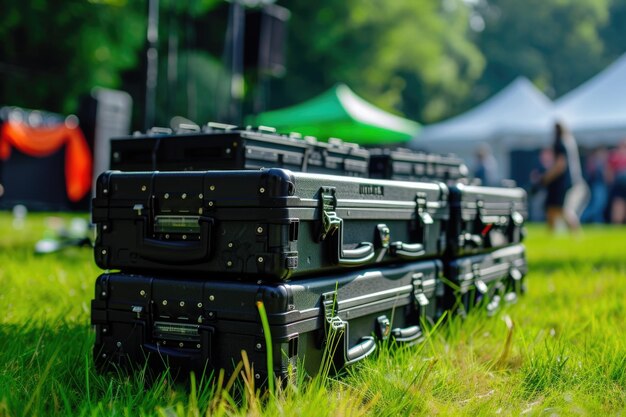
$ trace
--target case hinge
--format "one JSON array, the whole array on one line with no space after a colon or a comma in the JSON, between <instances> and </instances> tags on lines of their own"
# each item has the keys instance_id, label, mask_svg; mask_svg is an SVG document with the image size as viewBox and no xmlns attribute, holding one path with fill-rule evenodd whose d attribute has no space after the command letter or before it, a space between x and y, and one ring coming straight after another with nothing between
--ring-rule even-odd
<instances>
[{"instance_id":1,"label":"case hinge","mask_svg":"<svg viewBox=\"0 0 626 417\"><path fill-rule=\"evenodd\" d=\"M319 238L320 240L324 240L329 235L335 233L340 226L341 222L341 218L338 217L336 213L337 200L335 194L336 190L335 187L321 187L320 190L319 197L321 213L321 220L322 226Z\"/></svg>"}]
</instances>

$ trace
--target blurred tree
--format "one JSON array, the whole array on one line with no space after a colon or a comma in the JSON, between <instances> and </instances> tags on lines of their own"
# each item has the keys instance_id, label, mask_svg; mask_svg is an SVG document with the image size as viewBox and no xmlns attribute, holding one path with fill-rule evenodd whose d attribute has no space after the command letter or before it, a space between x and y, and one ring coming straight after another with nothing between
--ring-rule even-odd
<instances>
[{"instance_id":1,"label":"blurred tree","mask_svg":"<svg viewBox=\"0 0 626 417\"><path fill-rule=\"evenodd\" d=\"M626 6L623 0L397 0L393 1L323 0L312 2L277 0L293 14L288 26L287 77L271 82L270 108L276 108L306 100L339 82L345 82L366 99L383 108L426 123L450 116L495 93L518 75L526 75L551 96L559 96L593 75L624 51ZM135 114L142 113L145 83L145 45L147 0L45 0L13 1L3 0L0 23L0 104L34 107L65 113L76 111L77 98L95 85L130 90L136 104ZM159 124L165 124L170 116L179 114L204 122L220 114L220 103L225 100L228 66L213 57L224 57L228 2L221 0L160 0L161 16L159 88L157 93ZM249 94L254 92L254 80L252 76L246 86Z\"/></svg>"},{"instance_id":2,"label":"blurred tree","mask_svg":"<svg viewBox=\"0 0 626 417\"><path fill-rule=\"evenodd\" d=\"M468 9L461 0L388 1L378 0L366 2L356 0L304 2L293 0L285 0L280 3L292 11L292 18L289 24L289 34L286 78L273 82L274 94L271 102L274 108L299 102L322 92L337 82L345 82L361 96L386 110L404 114L411 118L428 122L451 113L468 93L473 83L480 75L485 63L478 49L467 39L468 23Z\"/></svg>"},{"instance_id":3,"label":"blurred tree","mask_svg":"<svg viewBox=\"0 0 626 417\"><path fill-rule=\"evenodd\" d=\"M141 56L140 50L145 38L145 2L121 0L32 0L28 1L4 1L0 18L0 72L0 103L7 105L15 105L65 113L74 112L80 95L89 92L92 87L99 86L115 88L121 86L120 72L139 64Z\"/></svg>"},{"instance_id":4,"label":"blurred tree","mask_svg":"<svg viewBox=\"0 0 626 417\"><path fill-rule=\"evenodd\" d=\"M612 60L626 53L626 1L622 0L612 0L609 12L609 19L607 25L602 29L601 34L602 38L604 41L608 58Z\"/></svg>"},{"instance_id":5,"label":"blurred tree","mask_svg":"<svg viewBox=\"0 0 626 417\"><path fill-rule=\"evenodd\" d=\"M487 63L486 69L471 98L474 103L482 100L502 88L519 75L525 75L550 96L557 97L569 91L602 69L607 63L603 42L599 34L600 30L607 21L610 0L477 0L475 4L476 17L482 20L482 31L477 34L477 44L486 57Z\"/></svg>"}]
</instances>

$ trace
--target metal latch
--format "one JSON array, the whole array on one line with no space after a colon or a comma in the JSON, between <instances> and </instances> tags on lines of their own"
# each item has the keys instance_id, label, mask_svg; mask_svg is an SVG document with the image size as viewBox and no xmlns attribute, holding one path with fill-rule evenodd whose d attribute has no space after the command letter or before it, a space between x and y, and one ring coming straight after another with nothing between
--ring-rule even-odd
<instances>
[{"instance_id":1,"label":"metal latch","mask_svg":"<svg viewBox=\"0 0 626 417\"><path fill-rule=\"evenodd\" d=\"M511 218L513 222L516 226L521 226L524 222L524 218L522 214L521 214L517 211L513 210L511 216Z\"/></svg>"},{"instance_id":2,"label":"metal latch","mask_svg":"<svg viewBox=\"0 0 626 417\"><path fill-rule=\"evenodd\" d=\"M509 273L510 277L515 281L521 281L523 277L523 275L519 269L515 268L511 268L510 272Z\"/></svg>"},{"instance_id":3,"label":"metal latch","mask_svg":"<svg viewBox=\"0 0 626 417\"><path fill-rule=\"evenodd\" d=\"M481 294L485 294L488 292L488 288L484 281L482 281L481 276L480 264L474 264L472 265L472 269L474 280L474 285L477 291L481 293Z\"/></svg>"},{"instance_id":4,"label":"metal latch","mask_svg":"<svg viewBox=\"0 0 626 417\"><path fill-rule=\"evenodd\" d=\"M433 220L431 216L427 210L427 197L426 193L422 192L418 192L416 195L416 213L422 226L433 224Z\"/></svg>"},{"instance_id":5,"label":"metal latch","mask_svg":"<svg viewBox=\"0 0 626 417\"><path fill-rule=\"evenodd\" d=\"M144 209L144 205L142 204L135 204L133 207L133 211L136 211L138 216L141 216L142 214L142 210Z\"/></svg>"},{"instance_id":6,"label":"metal latch","mask_svg":"<svg viewBox=\"0 0 626 417\"><path fill-rule=\"evenodd\" d=\"M377 242L381 248L385 249L389 248L391 239L390 236L390 229L384 224L378 224L377 227L377 232L378 232L377 236L378 242Z\"/></svg>"},{"instance_id":7,"label":"metal latch","mask_svg":"<svg viewBox=\"0 0 626 417\"><path fill-rule=\"evenodd\" d=\"M481 280L476 280L475 282L475 286L478 292L482 293L480 294L485 294L488 292L488 288L486 284Z\"/></svg>"},{"instance_id":8,"label":"metal latch","mask_svg":"<svg viewBox=\"0 0 626 417\"><path fill-rule=\"evenodd\" d=\"M484 215L484 201L479 199L480 200L476 200L476 206L477 214L481 219Z\"/></svg>"},{"instance_id":9,"label":"metal latch","mask_svg":"<svg viewBox=\"0 0 626 417\"><path fill-rule=\"evenodd\" d=\"M515 210L513 203L510 210L510 221L508 231L508 237L510 242L519 241L523 239L522 229L524 222L524 217L522 214Z\"/></svg>"},{"instance_id":10,"label":"metal latch","mask_svg":"<svg viewBox=\"0 0 626 417\"><path fill-rule=\"evenodd\" d=\"M422 236L418 237L420 243L424 243L428 240L427 229L427 225L433 224L433 220L427 209L427 197L426 193L422 192L418 192L415 199L416 205L415 212L416 210L416 217L419 223L417 234Z\"/></svg>"},{"instance_id":11,"label":"metal latch","mask_svg":"<svg viewBox=\"0 0 626 417\"><path fill-rule=\"evenodd\" d=\"M132 306L132 312L136 313L137 318L141 318L141 314L143 311L143 307L141 306Z\"/></svg>"},{"instance_id":12,"label":"metal latch","mask_svg":"<svg viewBox=\"0 0 626 417\"><path fill-rule=\"evenodd\" d=\"M336 190L335 187L321 187L319 195L320 202L322 227L319 239L324 240L328 235L332 235L340 226L341 222L341 218L337 216L336 211L337 200L335 194Z\"/></svg>"},{"instance_id":13,"label":"metal latch","mask_svg":"<svg viewBox=\"0 0 626 417\"><path fill-rule=\"evenodd\" d=\"M430 303L424 291L423 286L425 282L423 273L416 273L412 275L413 294L415 303L422 309L426 307Z\"/></svg>"},{"instance_id":14,"label":"metal latch","mask_svg":"<svg viewBox=\"0 0 626 417\"><path fill-rule=\"evenodd\" d=\"M391 323L389 319L388 319L386 315L382 315L378 317L377 318L377 331L378 335L381 340L386 340L389 336L391 332Z\"/></svg>"},{"instance_id":15,"label":"metal latch","mask_svg":"<svg viewBox=\"0 0 626 417\"><path fill-rule=\"evenodd\" d=\"M322 295L322 306L324 310L324 316L326 324L333 330L345 330L346 322L338 316L338 305L337 296L336 292L330 292Z\"/></svg>"},{"instance_id":16,"label":"metal latch","mask_svg":"<svg viewBox=\"0 0 626 417\"><path fill-rule=\"evenodd\" d=\"M488 219L486 217L484 207L484 201L480 200L476 200L476 216L474 221L475 225L474 226L478 233L482 233L484 227L489 225Z\"/></svg>"}]
</instances>

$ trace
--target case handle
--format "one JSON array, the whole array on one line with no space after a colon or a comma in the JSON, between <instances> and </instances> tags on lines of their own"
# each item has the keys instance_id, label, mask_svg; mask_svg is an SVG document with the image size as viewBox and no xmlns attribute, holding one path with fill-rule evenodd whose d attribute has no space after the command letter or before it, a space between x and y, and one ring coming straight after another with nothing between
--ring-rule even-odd
<instances>
[{"instance_id":1,"label":"case handle","mask_svg":"<svg viewBox=\"0 0 626 417\"><path fill-rule=\"evenodd\" d=\"M347 267L356 267L366 264L374 258L375 254L374 244L369 242L360 242L357 247L353 249L343 249L343 230L344 226L343 219L337 217L338 221L338 227L332 235L331 249L334 255L336 265Z\"/></svg>"},{"instance_id":2,"label":"case handle","mask_svg":"<svg viewBox=\"0 0 626 417\"><path fill-rule=\"evenodd\" d=\"M419 341L423 336L423 334L420 326L416 325L403 328L396 328L391 330L391 335L396 343L410 343Z\"/></svg>"},{"instance_id":3,"label":"case handle","mask_svg":"<svg viewBox=\"0 0 626 417\"><path fill-rule=\"evenodd\" d=\"M344 337L345 343L345 365L349 365L358 361L364 358L373 353L376 348L376 342L373 336L365 336L360 339L358 343L352 347L348 348L347 343L347 337Z\"/></svg>"},{"instance_id":4,"label":"case handle","mask_svg":"<svg viewBox=\"0 0 626 417\"><path fill-rule=\"evenodd\" d=\"M338 368L352 364L363 359L375 351L377 345L374 336L362 336L355 345L351 347L349 345L349 323L339 317L338 313L337 296L335 292L323 294L321 302L322 311L325 321L325 343L334 340L340 343L343 347L335 350L334 348L339 346L331 346L331 350L335 351L334 356L334 363ZM342 338L341 342L336 337Z\"/></svg>"},{"instance_id":5,"label":"case handle","mask_svg":"<svg viewBox=\"0 0 626 417\"><path fill-rule=\"evenodd\" d=\"M396 342L400 344L412 344L418 341L422 338L422 331L420 325L413 325L403 328L398 328L390 329L390 321L385 314L377 318L378 328L377 336L382 340L386 340L389 336Z\"/></svg>"},{"instance_id":6,"label":"case handle","mask_svg":"<svg viewBox=\"0 0 626 417\"><path fill-rule=\"evenodd\" d=\"M193 345L199 344L198 349L183 348L171 347L153 342L148 342L140 343L145 351L152 352L163 358L169 358L186 361L202 361L203 364L211 360L212 341L215 330L212 326L200 326L198 330L199 339L192 342ZM174 338L171 342L175 342Z\"/></svg>"},{"instance_id":7,"label":"case handle","mask_svg":"<svg viewBox=\"0 0 626 417\"><path fill-rule=\"evenodd\" d=\"M145 218L140 219L142 226L137 228L137 254L141 257L154 262L166 264L198 263L206 260L210 253L213 219L206 217L200 217L198 220L200 227L200 239L197 241L166 241L148 238L147 235L147 222Z\"/></svg>"},{"instance_id":8,"label":"case handle","mask_svg":"<svg viewBox=\"0 0 626 417\"><path fill-rule=\"evenodd\" d=\"M391 255L406 260L414 260L424 256L425 252L424 245L421 243L415 243L413 244L405 243L401 241L397 241L390 244L390 251Z\"/></svg>"},{"instance_id":9,"label":"case handle","mask_svg":"<svg viewBox=\"0 0 626 417\"><path fill-rule=\"evenodd\" d=\"M341 355L340 360L340 367L349 365L361 360L368 356L376 350L376 342L373 336L362 336L354 346L350 347L349 344L349 323L336 316L334 316L328 320L329 327L328 332L333 332L338 335L343 339L343 347L342 352L336 352L336 355ZM332 340L332 337L327 336L327 340Z\"/></svg>"},{"instance_id":10,"label":"case handle","mask_svg":"<svg viewBox=\"0 0 626 417\"><path fill-rule=\"evenodd\" d=\"M190 350L183 350L172 348L166 347L152 343L144 343L143 347L145 351L156 353L160 356L172 358L197 360L202 358L200 351L195 352Z\"/></svg>"}]
</instances>

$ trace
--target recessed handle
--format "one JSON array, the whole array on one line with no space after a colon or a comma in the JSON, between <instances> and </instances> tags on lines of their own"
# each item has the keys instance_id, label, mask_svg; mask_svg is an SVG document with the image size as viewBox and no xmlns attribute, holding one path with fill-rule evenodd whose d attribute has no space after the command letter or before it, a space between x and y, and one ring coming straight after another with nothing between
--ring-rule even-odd
<instances>
[{"instance_id":1,"label":"recessed handle","mask_svg":"<svg viewBox=\"0 0 626 417\"><path fill-rule=\"evenodd\" d=\"M172 358L194 360L201 359L202 356L200 351L188 350L184 350L167 347L161 345L157 345L153 343L144 343L143 346L144 351L154 353L164 358Z\"/></svg>"},{"instance_id":2,"label":"recessed handle","mask_svg":"<svg viewBox=\"0 0 626 417\"><path fill-rule=\"evenodd\" d=\"M211 243L213 219L206 217L200 217L198 220L200 228L200 239L195 241L190 240L180 241L167 241L148 238L148 230L147 221L144 217L139 220L140 225L137 228L137 253L140 257L157 263L167 264L199 263L207 260L209 256L211 248Z\"/></svg>"}]
</instances>

